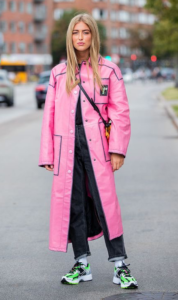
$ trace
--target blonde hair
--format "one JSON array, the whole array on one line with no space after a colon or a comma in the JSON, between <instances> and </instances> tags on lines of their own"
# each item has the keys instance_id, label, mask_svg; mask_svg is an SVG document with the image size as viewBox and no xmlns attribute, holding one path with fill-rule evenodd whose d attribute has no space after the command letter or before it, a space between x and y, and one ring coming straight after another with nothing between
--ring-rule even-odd
<instances>
[{"instance_id":1,"label":"blonde hair","mask_svg":"<svg viewBox=\"0 0 178 300\"><path fill-rule=\"evenodd\" d=\"M66 77L67 75L66 84L66 90L69 95L70 93L74 87L78 84L79 80L76 80L76 78L75 74L77 70L78 63L77 58L73 44L72 39L72 33L75 25L81 21L85 23L90 29L92 38L90 47L89 52L90 60L92 68L93 74L93 80L95 85L95 80L101 90L102 88L101 80L100 75L99 76L100 71L98 63L98 58L100 47L100 40L97 23L91 15L84 13L82 13L72 18L70 22L68 27L66 39L67 61L67 72ZM89 66L88 60L87 61L87 70Z\"/></svg>"}]
</instances>

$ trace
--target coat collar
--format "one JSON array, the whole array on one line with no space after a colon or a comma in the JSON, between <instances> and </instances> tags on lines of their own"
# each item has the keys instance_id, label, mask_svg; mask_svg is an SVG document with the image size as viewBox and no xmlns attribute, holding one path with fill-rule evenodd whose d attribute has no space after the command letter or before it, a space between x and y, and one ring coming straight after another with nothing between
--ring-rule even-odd
<instances>
[{"instance_id":1,"label":"coat collar","mask_svg":"<svg viewBox=\"0 0 178 300\"><path fill-rule=\"evenodd\" d=\"M99 53L98 58L98 63L99 63L101 59L101 55ZM88 61L91 66L91 58L89 57ZM66 65L67 67L67 59L65 63ZM87 61L85 60L83 60L82 63Z\"/></svg>"}]
</instances>

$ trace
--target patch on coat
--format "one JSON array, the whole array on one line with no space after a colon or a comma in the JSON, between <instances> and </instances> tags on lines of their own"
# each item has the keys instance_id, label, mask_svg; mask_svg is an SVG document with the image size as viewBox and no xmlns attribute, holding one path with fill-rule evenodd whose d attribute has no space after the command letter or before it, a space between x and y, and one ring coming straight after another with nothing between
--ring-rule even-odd
<instances>
[{"instance_id":1,"label":"patch on coat","mask_svg":"<svg viewBox=\"0 0 178 300\"><path fill-rule=\"evenodd\" d=\"M100 92L100 96L107 96L108 92L108 85L103 85L102 91L101 89Z\"/></svg>"}]
</instances>

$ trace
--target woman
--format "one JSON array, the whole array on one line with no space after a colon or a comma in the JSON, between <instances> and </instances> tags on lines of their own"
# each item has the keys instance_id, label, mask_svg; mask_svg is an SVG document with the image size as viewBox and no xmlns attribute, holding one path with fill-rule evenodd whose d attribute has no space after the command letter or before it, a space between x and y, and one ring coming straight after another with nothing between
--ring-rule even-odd
<instances>
[{"instance_id":1,"label":"woman","mask_svg":"<svg viewBox=\"0 0 178 300\"><path fill-rule=\"evenodd\" d=\"M87 261L87 256L91 255L88 242L104 235L105 241L109 256L108 260L115 263L113 283L120 284L122 288L136 288L138 285L124 261L127 257L124 246L123 231L120 208L116 192L114 178L114 171L119 169L123 165L130 137L130 125L128 101L120 69L113 63L103 58L99 53L100 43L97 25L94 19L89 14L81 14L74 17L70 22L67 33L67 62L59 64L52 69L46 99L43 118L39 166L44 167L49 171L54 172L51 196L50 227L49 250L67 252L68 243L72 243L74 255L76 262L70 271L60 281L67 284L77 284L81 281L93 280L90 265ZM98 112L94 110L85 93L78 86L79 81L91 100L98 106L103 119L112 121L109 144L105 135L105 126Z\"/></svg>"}]
</instances>

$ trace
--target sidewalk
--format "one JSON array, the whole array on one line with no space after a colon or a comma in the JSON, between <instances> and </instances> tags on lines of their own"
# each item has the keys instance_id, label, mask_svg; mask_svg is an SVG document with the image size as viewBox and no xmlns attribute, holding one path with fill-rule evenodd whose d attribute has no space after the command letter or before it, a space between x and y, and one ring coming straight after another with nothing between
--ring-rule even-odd
<instances>
[{"instance_id":1,"label":"sidewalk","mask_svg":"<svg viewBox=\"0 0 178 300\"><path fill-rule=\"evenodd\" d=\"M158 100L161 101L162 104L166 111L168 115L171 119L175 127L178 129L178 117L175 112L173 108L173 106L177 106L178 108L178 99L172 100L167 100L162 94L161 92L158 96Z\"/></svg>"}]
</instances>

